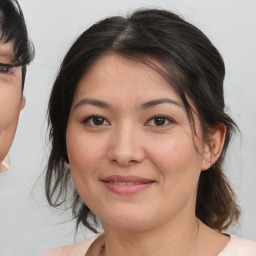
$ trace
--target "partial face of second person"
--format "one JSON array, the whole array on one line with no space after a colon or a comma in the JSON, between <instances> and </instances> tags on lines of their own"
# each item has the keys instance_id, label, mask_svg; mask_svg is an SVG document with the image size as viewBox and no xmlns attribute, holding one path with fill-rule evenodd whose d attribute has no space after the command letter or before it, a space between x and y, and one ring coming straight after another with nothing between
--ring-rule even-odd
<instances>
[{"instance_id":1,"label":"partial face of second person","mask_svg":"<svg viewBox=\"0 0 256 256\"><path fill-rule=\"evenodd\" d=\"M115 54L108 54L99 58L80 81L73 102L68 122L66 137L67 148L72 176L77 190L85 204L101 219L104 227L111 227L131 229L151 228L181 217L186 220L187 216L194 216L198 180L201 171L208 169L208 164L211 160L208 145L203 142L201 127L195 115L196 137L193 133L182 101L168 83L157 73L149 67L140 63L125 58Z\"/></svg>"},{"instance_id":2,"label":"partial face of second person","mask_svg":"<svg viewBox=\"0 0 256 256\"><path fill-rule=\"evenodd\" d=\"M9 66L17 63L14 55L12 42L4 43L0 41L0 160L2 161L8 152L13 141L17 126L19 117L20 110L24 107L25 103L25 99L22 95L22 66L14 67Z\"/></svg>"}]
</instances>

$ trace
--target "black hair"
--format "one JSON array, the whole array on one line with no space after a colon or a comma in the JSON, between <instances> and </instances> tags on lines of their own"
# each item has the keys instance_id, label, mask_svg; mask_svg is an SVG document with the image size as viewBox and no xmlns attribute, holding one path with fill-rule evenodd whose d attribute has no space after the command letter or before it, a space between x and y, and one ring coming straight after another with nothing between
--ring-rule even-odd
<instances>
[{"instance_id":1,"label":"black hair","mask_svg":"<svg viewBox=\"0 0 256 256\"><path fill-rule=\"evenodd\" d=\"M13 49L16 61L22 66L22 90L24 87L25 78L26 72L26 66L30 63L34 56L34 49L33 45L29 39L23 13L17 0L0 0L0 40L4 43L13 42Z\"/></svg>"},{"instance_id":2,"label":"black hair","mask_svg":"<svg viewBox=\"0 0 256 256\"><path fill-rule=\"evenodd\" d=\"M220 54L210 41L200 30L177 15L165 10L148 9L144 10L137 10L127 17L116 16L104 19L95 24L81 34L68 51L62 63L51 93L48 110L48 119L50 131L49 136L51 144L51 150L47 168L45 184L47 198L50 205L57 207L66 201L70 187L71 177L66 145L66 129L71 106L75 92L80 81L94 62L107 52L112 52L133 60L138 61L150 66L166 79L183 101L192 129L194 125L193 111L189 101L190 99L195 107L203 130L204 140L208 138L214 128L221 123L226 126L226 135L223 150L218 160L206 171L202 172L199 180L196 207L195 211L198 218L211 228L221 231L230 225L233 221L237 221L240 213L231 187L223 172L223 160L232 135L236 129L236 124L226 112L223 91L223 82L225 74L224 62ZM81 199L74 187L72 191L73 196L72 205L74 217L77 221L77 226L81 223L90 229L96 231L94 226L89 222L91 218L96 220L94 215ZM164 70L153 64L152 59L160 63Z\"/></svg>"}]
</instances>

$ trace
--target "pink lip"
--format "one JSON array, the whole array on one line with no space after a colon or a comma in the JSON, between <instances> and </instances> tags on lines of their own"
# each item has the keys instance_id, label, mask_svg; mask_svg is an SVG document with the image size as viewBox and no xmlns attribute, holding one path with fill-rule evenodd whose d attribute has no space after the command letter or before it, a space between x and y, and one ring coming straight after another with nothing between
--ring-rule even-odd
<instances>
[{"instance_id":1,"label":"pink lip","mask_svg":"<svg viewBox=\"0 0 256 256\"><path fill-rule=\"evenodd\" d=\"M103 184L111 191L117 194L124 195L128 195L135 194L148 188L155 183L155 181L136 176L127 176L113 175L102 179ZM129 184L130 183L135 183L133 184ZM128 183L128 184L124 184L124 183Z\"/></svg>"}]
</instances>

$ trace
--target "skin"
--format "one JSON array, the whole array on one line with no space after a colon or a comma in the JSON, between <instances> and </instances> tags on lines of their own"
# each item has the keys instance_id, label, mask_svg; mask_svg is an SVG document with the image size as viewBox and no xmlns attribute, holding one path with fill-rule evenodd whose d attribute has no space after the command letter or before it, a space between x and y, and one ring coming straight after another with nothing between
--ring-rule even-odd
<instances>
[{"instance_id":1,"label":"skin","mask_svg":"<svg viewBox=\"0 0 256 256\"><path fill-rule=\"evenodd\" d=\"M0 161L2 161L7 154L14 138L18 122L20 111L24 108L25 104L25 99L22 95L22 67L11 67L5 66L5 64L12 65L17 63L15 60L13 50L13 44L10 42L6 43L0 42L0 106L0 146Z\"/></svg>"},{"instance_id":2,"label":"skin","mask_svg":"<svg viewBox=\"0 0 256 256\"><path fill-rule=\"evenodd\" d=\"M176 255L216 255L228 243L228 238L208 228L202 223L197 221L195 214L195 208L198 180L201 172L209 168L209 162L214 163L220 154L225 134L225 128L218 126L207 142L203 142L201 127L199 121L195 116L196 137L193 133L185 109L181 100L168 83L157 73L150 68L140 63L132 61L115 54L111 53L99 58L80 81L72 105L67 127L66 142L72 177L78 192L85 204L101 219L105 233L106 250L104 255L169 255L170 250ZM102 181L110 175L119 175L124 176L135 175L154 182L147 189L131 195L120 195L109 190ZM213 241L218 244L213 246L208 241ZM97 121L92 115L101 117Z\"/></svg>"}]
</instances>

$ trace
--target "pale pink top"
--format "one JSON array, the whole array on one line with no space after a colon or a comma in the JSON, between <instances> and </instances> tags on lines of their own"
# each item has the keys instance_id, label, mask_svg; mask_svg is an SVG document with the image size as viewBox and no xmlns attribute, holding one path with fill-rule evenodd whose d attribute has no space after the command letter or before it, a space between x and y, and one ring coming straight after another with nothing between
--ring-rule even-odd
<instances>
[{"instance_id":1,"label":"pale pink top","mask_svg":"<svg viewBox=\"0 0 256 256\"><path fill-rule=\"evenodd\" d=\"M7 155L1 163L0 161L0 176L2 172L7 170L10 169L10 159L8 155Z\"/></svg>"},{"instance_id":2,"label":"pale pink top","mask_svg":"<svg viewBox=\"0 0 256 256\"><path fill-rule=\"evenodd\" d=\"M217 255L220 256L256 256L256 242L253 242L253 241L240 238L231 235L230 240L224 249ZM75 244L66 246L60 248L54 249L40 256L84 256L90 246L93 242L99 235L98 235L91 238Z\"/></svg>"}]
</instances>

